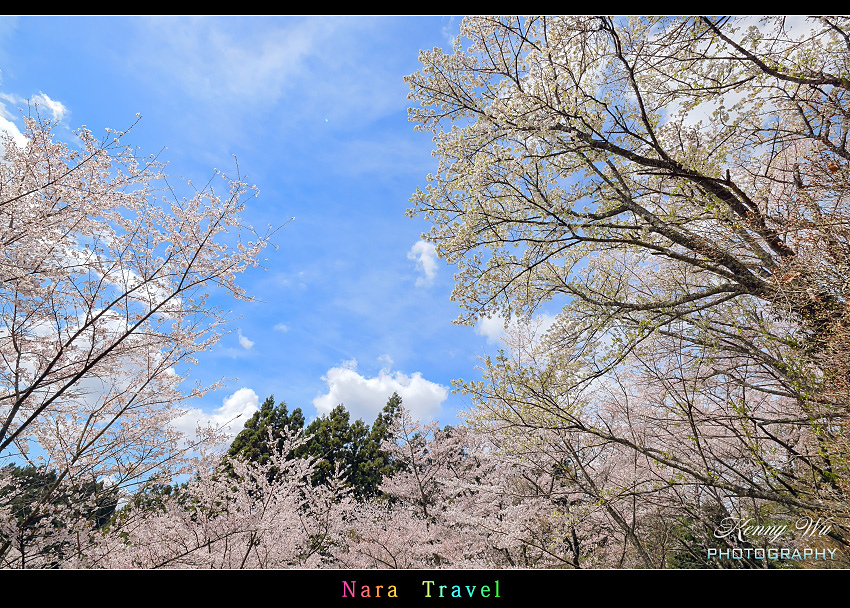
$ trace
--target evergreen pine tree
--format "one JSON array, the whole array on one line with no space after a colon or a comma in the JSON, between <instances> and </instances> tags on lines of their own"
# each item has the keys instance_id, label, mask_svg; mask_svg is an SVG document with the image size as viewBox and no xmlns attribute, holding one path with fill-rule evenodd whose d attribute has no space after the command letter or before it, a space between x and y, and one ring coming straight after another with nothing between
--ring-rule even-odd
<instances>
[{"instance_id":1,"label":"evergreen pine tree","mask_svg":"<svg viewBox=\"0 0 850 608\"><path fill-rule=\"evenodd\" d=\"M282 402L276 406L272 394L263 403L258 411L245 423L245 427L235 438L228 452L230 457L240 457L263 465L268 461L273 450L281 449L285 429L300 430L304 428L305 420L300 408L296 408L290 415L288 411L286 402ZM291 453L289 457L295 457Z\"/></svg>"},{"instance_id":2,"label":"evergreen pine tree","mask_svg":"<svg viewBox=\"0 0 850 608\"><path fill-rule=\"evenodd\" d=\"M335 473L338 466L357 499L369 499L380 495L380 484L385 476L397 470L398 466L382 448L383 442L392 438L392 425L399 412L402 401L398 394L394 392L371 428L360 419L351 423L349 413L341 403L328 414L317 418L304 428L304 417L299 407L289 414L285 402L275 406L273 395L266 399L259 410L246 422L245 427L234 440L228 453L231 457L241 457L264 464L270 458L271 450L277 448L276 441L282 437L283 428L304 429L309 440L288 457L317 457L317 467L311 481L316 484L326 483ZM271 429L273 440L271 446L268 437Z\"/></svg>"}]
</instances>

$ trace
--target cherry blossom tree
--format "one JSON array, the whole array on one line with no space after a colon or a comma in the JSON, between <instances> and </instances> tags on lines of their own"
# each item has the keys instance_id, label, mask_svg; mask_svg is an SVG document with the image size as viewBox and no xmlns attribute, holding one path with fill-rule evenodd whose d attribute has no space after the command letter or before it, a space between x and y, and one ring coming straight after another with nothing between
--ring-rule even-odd
<instances>
[{"instance_id":1,"label":"cherry blossom tree","mask_svg":"<svg viewBox=\"0 0 850 608\"><path fill-rule=\"evenodd\" d=\"M412 121L433 132L439 168L414 195L412 210L434 223L426 236L441 257L458 265L454 297L465 309L458 322L472 324L485 317L530 319L545 302L561 304L563 312L542 341L485 361L485 380L462 385L478 406L477 418L503 433L515 428L547 432L546 441L558 446L564 482L600 500L626 548L645 566L663 567L665 538L683 519L711 511L760 517L823 517L832 520L831 541L848 549L847 355L850 252L847 229L850 23L847 18L765 18L569 17L509 18L467 17L452 52L422 51L423 68L409 77Z\"/></svg>"},{"instance_id":2,"label":"cherry blossom tree","mask_svg":"<svg viewBox=\"0 0 850 608\"><path fill-rule=\"evenodd\" d=\"M495 444L493 439L504 436L469 425L441 428L434 422L422 425L403 409L393 429L394 440L384 446L400 469L383 481L383 498L359 504L348 515L346 541L334 554L339 563L347 567L370 568L481 568L584 567L600 563L598 545L604 541L605 524L595 512L602 510L563 485L549 455L540 451L542 443L522 432L510 434L510 440Z\"/></svg>"},{"instance_id":3,"label":"cherry blossom tree","mask_svg":"<svg viewBox=\"0 0 850 608\"><path fill-rule=\"evenodd\" d=\"M230 569L259 568L317 568L333 563L331 551L342 539L343 523L352 507L352 499L340 473L323 484L313 484L310 480L316 469L316 458L292 458L291 454L306 442L304 434L293 429L273 437L276 447L265 462L229 457L213 457L199 464L193 478L153 509L143 505L128 506L111 525L115 528L106 534L90 534L78 560L68 562L69 566L109 568L219 568Z\"/></svg>"},{"instance_id":4,"label":"cherry blossom tree","mask_svg":"<svg viewBox=\"0 0 850 608\"><path fill-rule=\"evenodd\" d=\"M141 157L121 140L125 133L111 132L101 141L83 127L71 145L56 140L49 122L26 116L26 144L20 147L4 132L0 165L0 237L4 249L0 267L0 460L24 462L56 473L56 479L32 505L31 518L18 525L31 526L63 484L102 482L113 491L146 481L166 480L184 468L185 441L170 425L188 398L202 395L209 387L184 388L188 366L218 339L228 312L211 305L211 293L248 298L236 281L238 274L256 262L270 235L258 235L240 221L240 211L257 190L241 179L219 174L184 198L164 174L162 164L154 157ZM13 566L21 551L0 538L0 563ZM62 527L71 537L90 524L70 518ZM0 508L3 522L12 522L6 505Z\"/></svg>"}]
</instances>

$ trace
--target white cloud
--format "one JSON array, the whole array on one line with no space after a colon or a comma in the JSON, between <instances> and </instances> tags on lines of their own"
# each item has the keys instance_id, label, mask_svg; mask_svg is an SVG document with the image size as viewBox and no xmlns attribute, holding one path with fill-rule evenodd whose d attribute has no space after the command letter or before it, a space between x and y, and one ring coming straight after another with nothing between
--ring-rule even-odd
<instances>
[{"instance_id":1,"label":"white cloud","mask_svg":"<svg viewBox=\"0 0 850 608\"><path fill-rule=\"evenodd\" d=\"M280 332L285 333L289 331L289 327L286 324L282 323L278 323L274 325L273 329Z\"/></svg>"},{"instance_id":2,"label":"white cloud","mask_svg":"<svg viewBox=\"0 0 850 608\"><path fill-rule=\"evenodd\" d=\"M4 99L20 108L33 110L33 106L37 105L41 118L48 118L44 113L45 109L49 111L49 119L57 121L61 121L70 114L70 110L61 102L53 99L43 92L40 92L29 98L15 94L1 94L0 98ZM4 115L8 118L10 114L0 105L0 115Z\"/></svg>"},{"instance_id":3,"label":"white cloud","mask_svg":"<svg viewBox=\"0 0 850 608\"><path fill-rule=\"evenodd\" d=\"M52 120L61 121L69 114L69 109L60 102L51 98L44 93L40 92L40 93L32 97L31 102L43 108L49 109L52 115Z\"/></svg>"},{"instance_id":4,"label":"white cloud","mask_svg":"<svg viewBox=\"0 0 850 608\"><path fill-rule=\"evenodd\" d=\"M60 121L67 117L70 112L64 104L51 98L47 95L41 92L28 99L12 94L1 94L0 98L22 107L32 104L37 104L40 110L47 109L52 120ZM0 133L6 132L11 136L16 146L22 149L27 143L27 139L21 130L13 121L13 117L2 102L0 104ZM0 142L0 155L3 155L3 146Z\"/></svg>"},{"instance_id":5,"label":"white cloud","mask_svg":"<svg viewBox=\"0 0 850 608\"><path fill-rule=\"evenodd\" d=\"M393 364L393 359L388 354L384 354L378 357L378 361L382 362L383 366L382 365L382 370L386 370L388 372L391 368Z\"/></svg>"},{"instance_id":6,"label":"white cloud","mask_svg":"<svg viewBox=\"0 0 850 608\"><path fill-rule=\"evenodd\" d=\"M254 342L243 335L241 329L238 329L238 339L241 346L246 349L250 349L254 346Z\"/></svg>"},{"instance_id":7,"label":"white cloud","mask_svg":"<svg viewBox=\"0 0 850 608\"><path fill-rule=\"evenodd\" d=\"M194 437L196 428L210 426L214 428L219 428L229 436L233 437L241 431L244 426L245 421L259 409L259 399L257 393L252 389L243 387L224 399L222 405L211 413L204 412L201 408L192 408L181 417L175 420L172 424L176 429L185 433L190 437Z\"/></svg>"},{"instance_id":8,"label":"white cloud","mask_svg":"<svg viewBox=\"0 0 850 608\"><path fill-rule=\"evenodd\" d=\"M495 344L502 342L506 342L506 336L508 332L514 331L519 327L519 322L516 318L512 318L508 324L506 329L505 319L498 316L482 318L475 326L475 333L484 336L488 343ZM556 319L556 316L545 313L542 313L534 316L530 324L524 324L526 325L524 334L530 334L538 339L550 328Z\"/></svg>"},{"instance_id":9,"label":"white cloud","mask_svg":"<svg viewBox=\"0 0 850 608\"><path fill-rule=\"evenodd\" d=\"M437 254L434 245L423 240L419 240L413 246L407 254L407 258L417 262L417 267L425 274L416 280L416 286L427 286L432 284L436 276L437 268Z\"/></svg>"},{"instance_id":10,"label":"white cloud","mask_svg":"<svg viewBox=\"0 0 850 608\"><path fill-rule=\"evenodd\" d=\"M495 344L502 340L505 334L505 327L503 318L497 316L493 317L487 317L479 320L475 327L475 333L486 337L487 343Z\"/></svg>"},{"instance_id":11,"label":"white cloud","mask_svg":"<svg viewBox=\"0 0 850 608\"><path fill-rule=\"evenodd\" d=\"M11 136L16 146L21 148L25 146L27 142L26 138L14 123L2 116L0 116L0 132L6 132ZM0 145L0 153L2 150L2 145Z\"/></svg>"},{"instance_id":12,"label":"white cloud","mask_svg":"<svg viewBox=\"0 0 850 608\"><path fill-rule=\"evenodd\" d=\"M27 139L17 126L12 120L12 116L8 111L3 103L0 103L0 132L6 132L11 136L17 147L23 147L27 144ZM0 95L0 98L6 99L14 103L16 100L8 95ZM0 153L2 153L2 144L0 144Z\"/></svg>"},{"instance_id":13,"label":"white cloud","mask_svg":"<svg viewBox=\"0 0 850 608\"><path fill-rule=\"evenodd\" d=\"M440 384L424 379L420 371L408 375L400 371L392 372L387 368L382 369L376 377L370 378L365 377L356 371L357 362L352 360L330 369L323 378L328 384L328 392L315 398L313 404L321 414L326 414L339 404L343 403L354 421L360 417L370 425L382 409L393 392L397 392L401 397L405 408L409 410L414 417L422 421L432 419L438 413L442 402L448 398L448 389ZM385 354L380 360L386 364L392 361Z\"/></svg>"}]
</instances>

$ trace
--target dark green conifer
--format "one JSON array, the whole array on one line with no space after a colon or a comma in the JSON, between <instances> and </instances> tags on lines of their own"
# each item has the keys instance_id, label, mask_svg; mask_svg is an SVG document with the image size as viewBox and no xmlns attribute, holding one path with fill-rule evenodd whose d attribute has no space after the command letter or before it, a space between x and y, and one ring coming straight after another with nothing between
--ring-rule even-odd
<instances>
[{"instance_id":1,"label":"dark green conifer","mask_svg":"<svg viewBox=\"0 0 850 608\"><path fill-rule=\"evenodd\" d=\"M401 398L394 392L371 428L360 419L351 423L349 413L341 403L328 414L315 419L304 429L309 440L288 457L315 457L317 461L312 481L317 484L326 483L335 473L337 466L357 499L368 499L378 496L383 477L393 472L398 466L382 448L382 443L392 438L392 425L401 407ZM260 409L246 422L244 430L237 435L228 454L264 464L270 456L272 449L280 449L280 444L269 443L269 429L274 438L281 438L285 425L295 430L304 428L304 418L299 407L289 415L285 403L275 406L273 396L265 400Z\"/></svg>"}]
</instances>

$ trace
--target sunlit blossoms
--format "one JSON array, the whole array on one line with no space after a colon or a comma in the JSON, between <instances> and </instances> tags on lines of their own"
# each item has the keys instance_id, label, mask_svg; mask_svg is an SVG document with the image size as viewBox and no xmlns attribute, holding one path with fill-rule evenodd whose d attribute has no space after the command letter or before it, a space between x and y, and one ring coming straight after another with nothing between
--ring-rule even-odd
<instances>
[{"instance_id":1,"label":"sunlit blossoms","mask_svg":"<svg viewBox=\"0 0 850 608\"><path fill-rule=\"evenodd\" d=\"M442 257L458 265L454 298L464 306L461 323L491 317L530 319L545 303L555 302L563 311L541 342L522 340L523 327L515 326L511 351L485 361L485 380L462 385L476 405L472 418L496 433L534 437L536 458L546 453L560 483L596 503L611 527L604 546L616 542L620 566L718 565L705 557L717 522L726 516L788 521L804 515L833 521L827 540L846 554L848 547L847 341L850 250L848 243L848 18L556 17L465 19L454 52L422 51L423 69L409 77L412 121L433 132L439 168L413 196L413 210L434 224L427 237Z\"/></svg>"}]
</instances>

